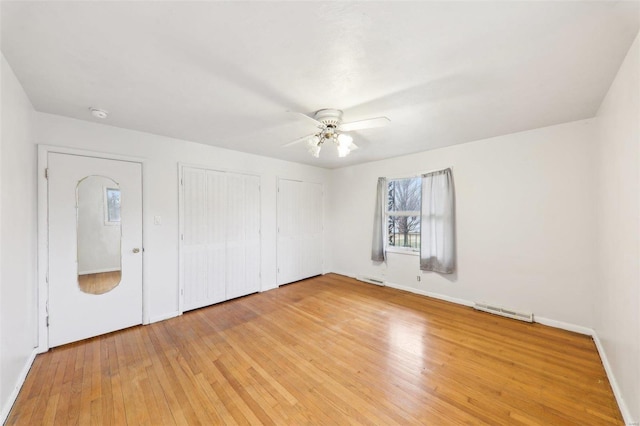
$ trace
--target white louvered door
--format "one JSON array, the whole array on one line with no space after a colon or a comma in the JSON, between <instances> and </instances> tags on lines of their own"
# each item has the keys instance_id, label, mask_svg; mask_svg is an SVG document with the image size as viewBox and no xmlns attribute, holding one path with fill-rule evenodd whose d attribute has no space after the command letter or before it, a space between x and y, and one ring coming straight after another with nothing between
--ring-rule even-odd
<instances>
[{"instance_id":1,"label":"white louvered door","mask_svg":"<svg viewBox=\"0 0 640 426\"><path fill-rule=\"evenodd\" d=\"M184 167L182 177L182 263L183 312L259 291L260 287L260 178L255 176Z\"/></svg>"},{"instance_id":2,"label":"white louvered door","mask_svg":"<svg viewBox=\"0 0 640 426\"><path fill-rule=\"evenodd\" d=\"M322 244L323 240L322 188L320 184L280 179L278 187L278 204L277 208L278 224L277 257L278 266L277 283L281 285L322 274L323 262Z\"/></svg>"},{"instance_id":3,"label":"white louvered door","mask_svg":"<svg viewBox=\"0 0 640 426\"><path fill-rule=\"evenodd\" d=\"M227 299L230 299L258 291L260 286L260 203L259 180L256 176L230 175L227 182L227 228L226 232L227 250L227 281L226 285Z\"/></svg>"}]
</instances>

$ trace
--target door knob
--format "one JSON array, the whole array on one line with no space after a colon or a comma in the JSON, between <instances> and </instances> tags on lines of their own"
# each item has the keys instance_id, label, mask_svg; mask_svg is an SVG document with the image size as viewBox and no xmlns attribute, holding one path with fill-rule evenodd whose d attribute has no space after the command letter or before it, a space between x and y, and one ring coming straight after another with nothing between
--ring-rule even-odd
<instances>
[{"instance_id":1,"label":"door knob","mask_svg":"<svg viewBox=\"0 0 640 426\"><path fill-rule=\"evenodd\" d=\"M138 248L133 248L133 253L139 253L140 251L140 249Z\"/></svg>"}]
</instances>

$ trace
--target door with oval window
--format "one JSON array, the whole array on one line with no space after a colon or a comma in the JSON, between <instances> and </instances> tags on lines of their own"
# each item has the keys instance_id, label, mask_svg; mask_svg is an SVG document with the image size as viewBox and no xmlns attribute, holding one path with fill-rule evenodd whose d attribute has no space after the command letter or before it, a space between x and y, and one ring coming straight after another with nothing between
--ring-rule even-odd
<instances>
[{"instance_id":1,"label":"door with oval window","mask_svg":"<svg viewBox=\"0 0 640 426\"><path fill-rule=\"evenodd\" d=\"M49 281L49 346L53 347L114 331L142 323L142 174L140 163L50 152L48 158Z\"/></svg>"}]
</instances>

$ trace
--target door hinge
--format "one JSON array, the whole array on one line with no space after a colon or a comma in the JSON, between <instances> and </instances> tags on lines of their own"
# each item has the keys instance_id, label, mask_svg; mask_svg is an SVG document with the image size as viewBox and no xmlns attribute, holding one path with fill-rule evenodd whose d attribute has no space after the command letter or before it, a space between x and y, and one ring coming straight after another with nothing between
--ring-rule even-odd
<instances>
[{"instance_id":1,"label":"door hinge","mask_svg":"<svg viewBox=\"0 0 640 426\"><path fill-rule=\"evenodd\" d=\"M49 176L48 172L48 168L45 168L45 172L44 175L47 180Z\"/></svg>"},{"instance_id":2,"label":"door hinge","mask_svg":"<svg viewBox=\"0 0 640 426\"><path fill-rule=\"evenodd\" d=\"M181 234L181 240L184 240L184 236L185 235Z\"/></svg>"},{"instance_id":3,"label":"door hinge","mask_svg":"<svg viewBox=\"0 0 640 426\"><path fill-rule=\"evenodd\" d=\"M49 320L49 316L47 316L46 319L46 327L49 327L50 323Z\"/></svg>"}]
</instances>

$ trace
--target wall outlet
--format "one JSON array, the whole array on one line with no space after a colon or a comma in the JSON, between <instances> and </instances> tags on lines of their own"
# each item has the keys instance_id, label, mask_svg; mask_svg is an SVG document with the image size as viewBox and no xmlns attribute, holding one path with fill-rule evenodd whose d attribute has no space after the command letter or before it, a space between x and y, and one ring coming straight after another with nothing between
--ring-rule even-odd
<instances>
[{"instance_id":1,"label":"wall outlet","mask_svg":"<svg viewBox=\"0 0 640 426\"><path fill-rule=\"evenodd\" d=\"M421 278L419 274L416 278L419 283L421 280Z\"/></svg>"},{"instance_id":2,"label":"wall outlet","mask_svg":"<svg viewBox=\"0 0 640 426\"><path fill-rule=\"evenodd\" d=\"M154 225L160 225L162 224L162 220L161 216L154 216Z\"/></svg>"}]
</instances>

